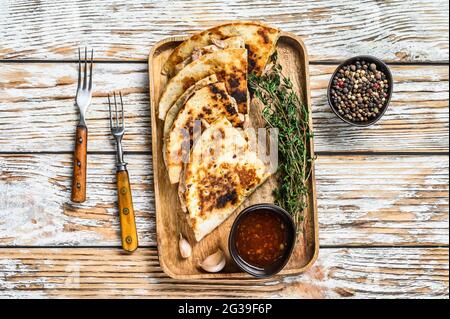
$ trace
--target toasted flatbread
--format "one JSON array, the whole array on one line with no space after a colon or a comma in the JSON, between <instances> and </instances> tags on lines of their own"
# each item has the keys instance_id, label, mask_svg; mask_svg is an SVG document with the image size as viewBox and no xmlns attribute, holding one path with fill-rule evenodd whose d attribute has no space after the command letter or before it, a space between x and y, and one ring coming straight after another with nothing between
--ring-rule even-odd
<instances>
[{"instance_id":1,"label":"toasted flatbread","mask_svg":"<svg viewBox=\"0 0 450 319\"><path fill-rule=\"evenodd\" d=\"M228 92L237 102L240 114L247 114L247 49L223 49L203 56L184 67L179 73L168 82L159 102L158 116L162 121L171 107L185 91L185 90L198 81L212 74L216 74L218 80L224 82Z\"/></svg>"},{"instance_id":2,"label":"toasted flatbread","mask_svg":"<svg viewBox=\"0 0 450 319\"><path fill-rule=\"evenodd\" d=\"M177 65L192 56L193 52L209 45L213 44L215 40L224 40L231 37L239 36L244 40L246 48L248 49L249 73L260 74L263 70L268 61L270 56L274 53L279 35L279 30L257 22L233 22L214 27L199 33L193 35L188 39L180 44L169 57L163 67L163 72L171 76L175 75L178 69Z\"/></svg>"},{"instance_id":3,"label":"toasted flatbread","mask_svg":"<svg viewBox=\"0 0 450 319\"><path fill-rule=\"evenodd\" d=\"M183 165L183 159L188 159L190 148L194 143L195 133L200 135L202 126L208 126L221 117L225 117L236 127L243 127L243 118L239 115L235 101L227 94L225 84L221 82L217 82L206 86L195 92L187 101L179 111L168 134L164 148L166 165L171 183L178 183ZM193 128L197 120L197 128Z\"/></svg>"},{"instance_id":4,"label":"toasted flatbread","mask_svg":"<svg viewBox=\"0 0 450 319\"><path fill-rule=\"evenodd\" d=\"M177 115L186 102L194 93L196 91L210 84L218 82L217 76L214 74L200 80L190 87L183 93L169 110L166 115L164 122L164 127L163 132L164 140L166 140L169 132Z\"/></svg>"},{"instance_id":5,"label":"toasted flatbread","mask_svg":"<svg viewBox=\"0 0 450 319\"><path fill-rule=\"evenodd\" d=\"M212 40L213 43L193 51L191 55L181 62L176 65L172 76L177 73L187 65L192 62L198 59L202 56L216 51L218 50L236 48L245 48L245 44L243 39L239 36L235 36L222 40Z\"/></svg>"},{"instance_id":6,"label":"toasted flatbread","mask_svg":"<svg viewBox=\"0 0 450 319\"><path fill-rule=\"evenodd\" d=\"M240 129L234 128L226 118L220 118L204 131L201 136L195 143L191 153L191 160L186 164L182 175L183 179L179 186L179 194L182 205L186 209L188 221L192 228L197 242L211 232L231 215L240 204L260 185L270 176L267 166L258 158L257 154L249 149L248 143Z\"/></svg>"}]
</instances>

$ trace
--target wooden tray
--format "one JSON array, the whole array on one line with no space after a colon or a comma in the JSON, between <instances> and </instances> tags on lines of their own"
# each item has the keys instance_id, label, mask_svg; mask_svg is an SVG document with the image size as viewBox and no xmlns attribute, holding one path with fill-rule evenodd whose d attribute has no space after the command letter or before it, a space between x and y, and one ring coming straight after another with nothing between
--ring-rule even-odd
<instances>
[{"instance_id":1,"label":"wooden tray","mask_svg":"<svg viewBox=\"0 0 450 319\"><path fill-rule=\"evenodd\" d=\"M163 122L158 119L156 112L162 92L169 78L161 74L162 66L170 54L186 37L172 37L158 42L151 51L149 57L150 103L152 123L152 145L157 229L157 239L160 264L165 273L173 278L182 279L248 277L232 261L228 251L228 238L230 228L236 216L244 208L255 203L273 202L272 191L276 186L276 181L274 175L261 186L221 225L197 244L192 231L189 227L180 206L177 191L177 185L170 184L162 155L162 144ZM309 182L310 191L308 208L305 212L303 231L299 236L296 246L289 262L280 274L289 274L300 273L308 269L315 261L318 255L318 225L314 167ZM277 44L277 49L280 62L283 67L283 73L290 78L303 101L308 107L311 113L309 82L308 55L305 47L301 39L293 34L282 33ZM197 267L198 262L219 248L226 254L227 265L222 272L213 274L204 272ZM179 254L178 241L180 232L185 235L193 247L193 255L187 259L182 259ZM312 141L309 146L310 152L314 153ZM256 115L260 112L250 112Z\"/></svg>"}]
</instances>

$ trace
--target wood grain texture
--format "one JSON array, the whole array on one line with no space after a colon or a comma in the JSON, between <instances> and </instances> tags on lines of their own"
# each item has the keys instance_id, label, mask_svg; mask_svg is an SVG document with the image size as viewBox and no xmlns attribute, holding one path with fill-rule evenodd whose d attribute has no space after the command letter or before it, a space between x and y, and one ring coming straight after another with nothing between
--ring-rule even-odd
<instances>
[{"instance_id":1,"label":"wood grain texture","mask_svg":"<svg viewBox=\"0 0 450 319\"><path fill-rule=\"evenodd\" d=\"M92 45L97 59L113 61L145 61L151 46L163 38L203 29L224 20L258 19L304 37L312 61L335 61L359 54L371 54L388 61L449 63L449 3L441 0L385 1L264 1L260 0L126 1L107 0L17 1L0 0L0 102L0 137L0 161L0 247L0 298L87 297L180 297L367 298L449 298L448 248L430 248L417 246L448 246L449 201L448 192L448 156L402 156L376 155L320 156L316 163L321 251L318 262L306 274L265 280L242 279L181 281L168 278L161 270L157 257L155 233L151 142L147 65L140 63L116 64L97 62L94 71L95 95L87 116L90 133L88 182L92 185L88 201L82 204L70 204L71 165L77 110L73 105L77 72L75 63L8 63L3 59L77 59L77 46ZM448 98L449 88L448 65L391 65L395 81L393 101L385 116L376 126L364 129L349 128L333 115L326 104L325 89L335 65L315 65L310 66L316 151L324 152L448 152ZM124 142L126 151L147 152L135 155L127 154L140 240L144 246L131 256L120 249L120 232L114 171L114 148L109 132L106 93L119 89L124 92L128 130ZM93 248L4 248L26 245L89 246ZM373 248L377 246L413 246L417 247ZM337 248L342 245L363 247Z\"/></svg>"},{"instance_id":2,"label":"wood grain texture","mask_svg":"<svg viewBox=\"0 0 450 319\"><path fill-rule=\"evenodd\" d=\"M448 245L449 235L448 225L449 221L449 167L448 156L319 156L316 162L320 245L325 246L356 245L376 246L381 245ZM121 246L118 212L116 207L117 197L114 177L115 163L114 154L109 155L89 154L88 182L91 187L87 201L82 204L70 204L71 154L52 154L4 155L0 156L0 245L26 245ZM146 154L136 155L126 154L130 176L139 240L142 245L156 245L152 165L152 157Z\"/></svg>"},{"instance_id":3,"label":"wood grain texture","mask_svg":"<svg viewBox=\"0 0 450 319\"><path fill-rule=\"evenodd\" d=\"M392 102L384 117L376 125L366 128L354 128L340 121L332 112L326 101L326 87L336 65L310 65L313 122L316 136L314 142L316 151L323 152L361 151L372 152L448 152L449 142L449 104L448 100L449 88L449 70L447 66L391 66L395 81L395 90ZM73 148L75 128L77 121L77 108L73 105L76 88L77 71L75 63L2 63L0 70L0 136L11 136L15 138L0 139L0 151L5 152L44 152L48 151L71 152ZM151 132L148 90L147 66L143 64L120 64L96 63L94 71L94 82L95 86L93 101L88 111L87 120L90 131L88 151L114 151L114 145L109 131L108 108L106 102L107 92L122 90L124 97L127 132L124 138L125 151L150 151Z\"/></svg>"},{"instance_id":4,"label":"wood grain texture","mask_svg":"<svg viewBox=\"0 0 450 319\"><path fill-rule=\"evenodd\" d=\"M371 54L390 61L448 61L449 3L441 0L385 1L370 0L338 2L330 0L310 1L262 1L239 0L223 1L216 0L172 1L140 1L136 0L122 1L111 0L103 1L66 0L58 2L47 0L37 2L0 0L0 59L76 59L76 47L87 44L94 48L96 59L125 60L146 60L151 45L166 37L200 30L226 20L258 19L290 32L296 33L304 38L309 49L312 61L323 60L338 60L359 54Z\"/></svg>"},{"instance_id":5,"label":"wood grain texture","mask_svg":"<svg viewBox=\"0 0 450 319\"><path fill-rule=\"evenodd\" d=\"M33 64L1 64L0 71L0 117L1 121L0 132L4 136L11 136L15 138L0 140L1 152L47 152L51 151L64 152L71 152L74 148L75 130L78 119L78 108L74 105L77 82L77 63L47 63ZM135 150L150 151L150 119L148 95L148 77L145 65L137 64L110 64L96 63L94 67L93 80L93 100L87 111L86 121L89 128L89 140L88 151L105 151L116 152L109 126L109 114L107 100L107 95L113 91L121 91L124 96L124 105L126 128L126 133L124 137L124 151L130 151Z\"/></svg>"},{"instance_id":6,"label":"wood grain texture","mask_svg":"<svg viewBox=\"0 0 450 319\"><path fill-rule=\"evenodd\" d=\"M449 261L448 248L428 248L322 249L317 263L303 275L282 277L260 280L251 279L175 280L167 277L159 266L157 252L154 248L143 248L130 255L118 248L46 249L0 249L0 298L43 298L48 297L71 298L159 298L163 296L169 298L327 298L448 298L449 290Z\"/></svg>"},{"instance_id":7,"label":"wood grain texture","mask_svg":"<svg viewBox=\"0 0 450 319\"><path fill-rule=\"evenodd\" d=\"M236 267L231 267L231 257L228 251L228 243L229 231L239 211L248 206L259 203L273 202L272 194L277 184L275 174L261 185L225 220L200 241L197 242L180 204L178 185L171 184L164 161L163 150L164 133L163 135L164 122L158 119L157 109L161 97L168 81L168 77L162 75L163 66L168 57L184 38L175 37L164 40L154 47L149 55L150 103L152 122L152 148L155 196L156 229L161 268L171 277L179 279L210 278L227 278L231 276L249 276ZM288 263L280 273L285 274L300 273L310 268L316 260L319 251L316 191L314 168L307 182L309 192L308 193L307 207L303 212L304 220L301 235L297 237L297 243ZM284 69L285 74L292 80L294 90L300 97L302 102L311 114L311 105L309 83L308 57L303 41L294 35L282 32L277 45L277 52ZM219 273L206 273L198 269L198 261L214 253L218 248L224 252L228 265ZM180 258L178 242L173 240L181 233L188 238L192 246L192 257L186 259ZM253 105L254 109L249 111L250 119L254 128L264 127L265 121L254 114L261 114L262 110ZM310 154L314 154L314 147L310 139L307 149ZM309 123L312 130L311 117L308 117Z\"/></svg>"},{"instance_id":8,"label":"wood grain texture","mask_svg":"<svg viewBox=\"0 0 450 319\"><path fill-rule=\"evenodd\" d=\"M88 155L88 174L89 193L86 201L82 204L70 203L71 168L72 158L71 154L29 155L0 155L0 234L0 245L71 245L76 246L121 245L119 215L117 207L117 189L115 177L115 154L107 155ZM135 156L126 154L130 179L139 238L143 244L155 243L153 191L151 157L147 155Z\"/></svg>"},{"instance_id":9,"label":"wood grain texture","mask_svg":"<svg viewBox=\"0 0 450 319\"><path fill-rule=\"evenodd\" d=\"M447 156L348 156L330 157L322 156L317 160L316 169L319 210L320 243L326 245L359 245L386 244L399 246L404 245L435 245L438 241L442 245L448 245L449 202L448 191L448 180L449 164Z\"/></svg>"}]
</instances>

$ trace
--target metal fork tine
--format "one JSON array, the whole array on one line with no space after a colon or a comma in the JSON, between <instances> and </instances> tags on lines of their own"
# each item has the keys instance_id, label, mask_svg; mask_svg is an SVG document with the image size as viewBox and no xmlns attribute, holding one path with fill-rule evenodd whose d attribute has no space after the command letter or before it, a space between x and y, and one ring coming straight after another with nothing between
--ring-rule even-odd
<instances>
[{"instance_id":1,"label":"metal fork tine","mask_svg":"<svg viewBox=\"0 0 450 319\"><path fill-rule=\"evenodd\" d=\"M85 47L84 62L84 73L83 86L83 90L85 90L87 86L87 47Z\"/></svg>"},{"instance_id":2,"label":"metal fork tine","mask_svg":"<svg viewBox=\"0 0 450 319\"><path fill-rule=\"evenodd\" d=\"M79 61L78 62L78 78L77 93L80 88L81 82L81 55L80 48L78 48Z\"/></svg>"},{"instance_id":3,"label":"metal fork tine","mask_svg":"<svg viewBox=\"0 0 450 319\"><path fill-rule=\"evenodd\" d=\"M119 120L118 111L116 99L116 94L114 91L114 97L115 111L116 119L115 117L116 127L119 127Z\"/></svg>"},{"instance_id":4,"label":"metal fork tine","mask_svg":"<svg viewBox=\"0 0 450 319\"><path fill-rule=\"evenodd\" d=\"M124 120L124 108L123 104L122 95L120 91L119 90L120 101L121 107L122 123L122 129L126 128L125 127Z\"/></svg>"},{"instance_id":5,"label":"metal fork tine","mask_svg":"<svg viewBox=\"0 0 450 319\"><path fill-rule=\"evenodd\" d=\"M108 98L109 114L110 127L111 131L113 129L112 116L111 105L110 96L108 93Z\"/></svg>"},{"instance_id":6,"label":"metal fork tine","mask_svg":"<svg viewBox=\"0 0 450 319\"><path fill-rule=\"evenodd\" d=\"M91 90L92 88L92 77L93 61L93 49L91 49L91 54L90 67L89 82L88 89Z\"/></svg>"}]
</instances>

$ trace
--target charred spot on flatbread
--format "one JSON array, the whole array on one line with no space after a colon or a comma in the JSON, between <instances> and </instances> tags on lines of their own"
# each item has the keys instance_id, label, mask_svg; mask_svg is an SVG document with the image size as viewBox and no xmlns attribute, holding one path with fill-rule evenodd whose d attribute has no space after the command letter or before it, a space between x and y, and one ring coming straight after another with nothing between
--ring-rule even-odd
<instances>
[{"instance_id":1,"label":"charred spot on flatbread","mask_svg":"<svg viewBox=\"0 0 450 319\"><path fill-rule=\"evenodd\" d=\"M264 44L268 44L270 41L268 34L269 34L268 30L266 29L260 28L257 32L257 34L261 37L262 41Z\"/></svg>"},{"instance_id":2,"label":"charred spot on flatbread","mask_svg":"<svg viewBox=\"0 0 450 319\"><path fill-rule=\"evenodd\" d=\"M217 199L215 207L220 209L226 207L227 203L235 204L238 198L237 193L235 189L232 190L232 191L228 193L221 196Z\"/></svg>"},{"instance_id":3,"label":"charred spot on flatbread","mask_svg":"<svg viewBox=\"0 0 450 319\"><path fill-rule=\"evenodd\" d=\"M239 106L239 112L244 114L245 112L246 114L246 109L244 109L241 105L247 101L247 91L236 91L232 93L231 96L235 99Z\"/></svg>"},{"instance_id":4,"label":"charred spot on flatbread","mask_svg":"<svg viewBox=\"0 0 450 319\"><path fill-rule=\"evenodd\" d=\"M240 81L238 77L231 77L230 82L229 82L231 87L234 88L235 88L239 87L240 83Z\"/></svg>"},{"instance_id":5,"label":"charred spot on flatbread","mask_svg":"<svg viewBox=\"0 0 450 319\"><path fill-rule=\"evenodd\" d=\"M247 190L248 190L258 184L259 184L260 180L256 173L256 170L253 168L237 167L236 170L239 177L241 186Z\"/></svg>"},{"instance_id":6,"label":"charred spot on flatbread","mask_svg":"<svg viewBox=\"0 0 450 319\"><path fill-rule=\"evenodd\" d=\"M249 73L252 73L256 71L257 62L255 57L255 53L252 50L250 45L246 44L245 47L247 49L248 59L248 69Z\"/></svg>"},{"instance_id":7,"label":"charred spot on flatbread","mask_svg":"<svg viewBox=\"0 0 450 319\"><path fill-rule=\"evenodd\" d=\"M225 138L226 137L225 132L225 131L221 126L218 131L220 132L221 136L221 138Z\"/></svg>"},{"instance_id":8,"label":"charred spot on flatbread","mask_svg":"<svg viewBox=\"0 0 450 319\"><path fill-rule=\"evenodd\" d=\"M202 109L203 113L207 115L211 115L212 113L211 107L208 105L209 106L204 106Z\"/></svg>"},{"instance_id":9,"label":"charred spot on flatbread","mask_svg":"<svg viewBox=\"0 0 450 319\"><path fill-rule=\"evenodd\" d=\"M220 169L224 174L214 176L208 175L206 170L202 173L205 177L199 180L198 185L202 185L201 190L199 193L199 206L201 209L201 216L204 216L208 212L216 208L225 208L229 204L235 205L238 199L238 195L236 189L237 186L235 176L233 176L232 172L226 171L230 168L225 164L221 164Z\"/></svg>"},{"instance_id":10,"label":"charred spot on flatbread","mask_svg":"<svg viewBox=\"0 0 450 319\"><path fill-rule=\"evenodd\" d=\"M227 97L227 93L222 89L217 86L218 85L213 84L209 86L211 92L215 95L217 96L213 97L217 100L220 96L221 99L226 99Z\"/></svg>"},{"instance_id":11,"label":"charred spot on flatbread","mask_svg":"<svg viewBox=\"0 0 450 319\"><path fill-rule=\"evenodd\" d=\"M225 106L226 112L230 115L235 115L237 112L238 111L234 108L236 107L233 107L231 103L227 103Z\"/></svg>"}]
</instances>

